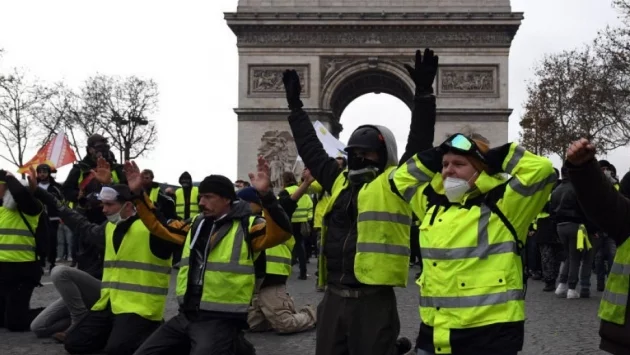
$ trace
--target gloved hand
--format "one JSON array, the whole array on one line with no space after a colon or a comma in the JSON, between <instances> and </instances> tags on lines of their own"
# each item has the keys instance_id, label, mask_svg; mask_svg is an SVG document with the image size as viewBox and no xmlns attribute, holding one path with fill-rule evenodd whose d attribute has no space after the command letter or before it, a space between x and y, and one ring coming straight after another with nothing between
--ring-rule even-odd
<instances>
[{"instance_id":1,"label":"gloved hand","mask_svg":"<svg viewBox=\"0 0 630 355\"><path fill-rule=\"evenodd\" d=\"M288 105L290 110L303 107L303 103L300 99L301 87L299 76L295 70L286 70L283 74L283 81L285 89Z\"/></svg>"},{"instance_id":2,"label":"gloved hand","mask_svg":"<svg viewBox=\"0 0 630 355\"><path fill-rule=\"evenodd\" d=\"M37 188L34 193L34 196L39 200L50 210L57 210L62 209L63 205L62 201L59 201L55 196L51 194L47 191L41 188Z\"/></svg>"},{"instance_id":3,"label":"gloved hand","mask_svg":"<svg viewBox=\"0 0 630 355\"><path fill-rule=\"evenodd\" d=\"M6 182L7 173L8 172L2 169L0 169L0 181L4 182L5 180Z\"/></svg>"},{"instance_id":4,"label":"gloved hand","mask_svg":"<svg viewBox=\"0 0 630 355\"><path fill-rule=\"evenodd\" d=\"M428 94L433 94L433 90L432 85L436 75L438 66L439 57L434 55L433 51L427 48L424 52L424 59L420 50L416 50L415 69L406 63L405 66L416 86L415 95L420 96Z\"/></svg>"}]
</instances>

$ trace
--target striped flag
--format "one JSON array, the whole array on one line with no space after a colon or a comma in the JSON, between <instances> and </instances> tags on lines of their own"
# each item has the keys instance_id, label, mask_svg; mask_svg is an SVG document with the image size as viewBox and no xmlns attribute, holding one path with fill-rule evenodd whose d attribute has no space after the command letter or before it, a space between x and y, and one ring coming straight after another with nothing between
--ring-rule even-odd
<instances>
[{"instance_id":1,"label":"striped flag","mask_svg":"<svg viewBox=\"0 0 630 355\"><path fill-rule=\"evenodd\" d=\"M77 160L76 156L70 145L68 140L64 133L56 134L56 135L38 151L36 155L19 169L18 173L22 174L27 173L31 166L36 166L40 164L48 164L53 170L66 165L71 164Z\"/></svg>"}]
</instances>

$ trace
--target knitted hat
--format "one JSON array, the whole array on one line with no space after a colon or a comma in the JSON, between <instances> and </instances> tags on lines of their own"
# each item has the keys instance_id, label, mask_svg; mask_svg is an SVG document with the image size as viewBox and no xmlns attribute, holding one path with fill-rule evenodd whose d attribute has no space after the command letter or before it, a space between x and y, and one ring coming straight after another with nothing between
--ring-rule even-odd
<instances>
[{"instance_id":1,"label":"knitted hat","mask_svg":"<svg viewBox=\"0 0 630 355\"><path fill-rule=\"evenodd\" d=\"M259 205L262 206L262 203L260 198L255 188L251 187L247 187L242 189L237 193L238 198L239 198L247 202L254 203Z\"/></svg>"},{"instance_id":2,"label":"knitted hat","mask_svg":"<svg viewBox=\"0 0 630 355\"><path fill-rule=\"evenodd\" d=\"M469 161L478 172L484 171L488 172L489 170L488 165L475 156L471 155L466 156ZM489 150L489 145L487 142L476 138L474 139L470 138L476 145L480 152L485 155Z\"/></svg>"},{"instance_id":3,"label":"knitted hat","mask_svg":"<svg viewBox=\"0 0 630 355\"><path fill-rule=\"evenodd\" d=\"M233 201L237 199L236 194L234 190L234 186L231 180L224 176L220 175L210 175L205 178L199 185L198 190L200 194L212 193L222 197L227 198Z\"/></svg>"}]
</instances>

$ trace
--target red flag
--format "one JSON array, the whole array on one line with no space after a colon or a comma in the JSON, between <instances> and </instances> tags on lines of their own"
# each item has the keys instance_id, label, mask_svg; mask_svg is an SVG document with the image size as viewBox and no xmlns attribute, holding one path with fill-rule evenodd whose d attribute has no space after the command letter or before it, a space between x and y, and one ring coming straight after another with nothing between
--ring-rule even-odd
<instances>
[{"instance_id":1,"label":"red flag","mask_svg":"<svg viewBox=\"0 0 630 355\"><path fill-rule=\"evenodd\" d=\"M75 155L64 133L56 135L38 151L36 155L17 171L21 174L27 173L30 167L45 163L54 169L73 163L77 160Z\"/></svg>"}]
</instances>

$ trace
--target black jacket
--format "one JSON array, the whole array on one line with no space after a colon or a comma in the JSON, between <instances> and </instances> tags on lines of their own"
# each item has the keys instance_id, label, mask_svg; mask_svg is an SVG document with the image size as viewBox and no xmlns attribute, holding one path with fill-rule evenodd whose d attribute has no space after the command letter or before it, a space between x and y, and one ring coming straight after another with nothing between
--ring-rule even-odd
<instances>
[{"instance_id":1,"label":"black jacket","mask_svg":"<svg viewBox=\"0 0 630 355\"><path fill-rule=\"evenodd\" d=\"M563 179L555 190L552 192L550 204L550 213L556 224L568 222L571 222L585 225L589 233L594 233L597 229L586 217L580 204L573 186L569 179Z\"/></svg>"},{"instance_id":2,"label":"black jacket","mask_svg":"<svg viewBox=\"0 0 630 355\"><path fill-rule=\"evenodd\" d=\"M48 192L54 196L61 201L65 200L63 192L63 186L58 183L50 176L48 182L49 184L46 190ZM50 220L55 220L59 218L58 213L55 209L51 210L46 210L48 216ZM38 181L38 184L42 182Z\"/></svg>"},{"instance_id":3,"label":"black jacket","mask_svg":"<svg viewBox=\"0 0 630 355\"><path fill-rule=\"evenodd\" d=\"M78 197L80 188L79 183L80 177L86 178L91 174L90 171L96 168L96 162L92 157L88 155L81 161L73 166L62 187L63 193L66 200L73 203L78 203L82 204L85 201L79 201ZM119 181L118 183L126 184L126 178L121 164L118 164L114 161L109 162L113 173L115 171ZM83 197L93 193L98 193L102 187L100 183L94 179L90 183L85 186Z\"/></svg>"},{"instance_id":4,"label":"black jacket","mask_svg":"<svg viewBox=\"0 0 630 355\"><path fill-rule=\"evenodd\" d=\"M356 279L354 272L354 260L356 252L357 232L357 205L358 187L350 185L339 196L333 203L332 211L325 217L323 223L327 224L327 234L323 252L326 257L327 265L328 283L346 287L360 287L364 286ZM324 190L330 193L337 178L342 172L335 158L329 157L318 138L307 114L301 109L294 109L289 116L289 121L299 154L315 179L320 183ZM417 153L432 148L436 115L435 96L422 98L415 97L409 135L405 152L399 162L403 163Z\"/></svg>"},{"instance_id":5,"label":"black jacket","mask_svg":"<svg viewBox=\"0 0 630 355\"><path fill-rule=\"evenodd\" d=\"M163 217L169 220L178 218L176 211L175 201L170 197L160 190L158 193L157 201L153 201L155 206ZM145 192L150 195L153 189L160 189L160 184L154 182L152 185L151 190Z\"/></svg>"}]
</instances>

